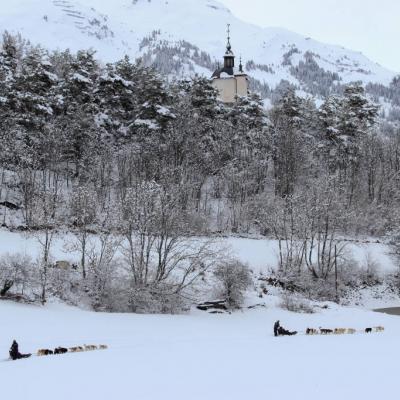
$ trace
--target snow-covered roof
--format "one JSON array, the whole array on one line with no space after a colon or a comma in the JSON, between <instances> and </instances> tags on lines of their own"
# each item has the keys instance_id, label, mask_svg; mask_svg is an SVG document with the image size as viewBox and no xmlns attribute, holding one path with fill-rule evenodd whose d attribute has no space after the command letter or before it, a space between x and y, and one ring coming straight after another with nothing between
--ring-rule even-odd
<instances>
[{"instance_id":1,"label":"snow-covered roof","mask_svg":"<svg viewBox=\"0 0 400 400\"><path fill-rule=\"evenodd\" d=\"M225 79L232 78L236 76L243 75L245 76L248 75L243 72L240 72L239 69L235 68L227 68L223 67L218 69L213 73L212 78L214 79L218 78Z\"/></svg>"},{"instance_id":2,"label":"snow-covered roof","mask_svg":"<svg viewBox=\"0 0 400 400\"><path fill-rule=\"evenodd\" d=\"M212 78L221 78L222 76L223 75L227 77L233 77L234 75L234 70L233 68L229 68L223 67L218 69L213 73Z\"/></svg>"}]
</instances>

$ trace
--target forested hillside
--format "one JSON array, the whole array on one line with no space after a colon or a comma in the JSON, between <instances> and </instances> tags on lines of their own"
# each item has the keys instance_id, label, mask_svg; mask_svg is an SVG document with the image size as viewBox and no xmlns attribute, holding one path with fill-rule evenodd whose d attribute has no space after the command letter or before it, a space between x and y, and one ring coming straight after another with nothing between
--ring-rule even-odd
<instances>
[{"instance_id":1,"label":"forested hillside","mask_svg":"<svg viewBox=\"0 0 400 400\"><path fill-rule=\"evenodd\" d=\"M68 52L48 52L5 35L0 55L0 183L1 219L5 227L42 231L43 265L47 272L52 236L56 231L67 230L75 234L82 256L80 267L85 280L88 267L87 237L92 234L104 235L104 258L92 265L103 265L107 252L116 243L107 241L111 234L128 241L128 263L136 284L169 284L173 294L178 294L211 264L216 251L206 245L177 247L182 240L212 233L256 233L274 238L280 242L280 268L285 273L300 272L317 279L330 280L340 249L335 246L343 235L394 235L398 226L400 151L400 135L394 128L378 121L379 108L366 99L363 87L355 84L345 87L342 95L328 96L319 109L311 99L299 98L291 87L283 90L268 112L257 95L239 99L232 107L221 104L207 79L197 78L186 80L166 81L151 69L125 58L115 63L100 65L91 51ZM184 259L184 279L171 285L169 273ZM148 255L154 251L160 256L156 264ZM46 288L42 275L42 298Z\"/></svg>"},{"instance_id":2,"label":"forested hillside","mask_svg":"<svg viewBox=\"0 0 400 400\"><path fill-rule=\"evenodd\" d=\"M342 95L346 85L352 82L360 82L366 87L367 93L383 106L382 112L392 121L399 122L400 91L396 82L396 71L391 71L369 59L359 52L320 42L284 29L272 27L262 28L245 22L236 17L225 5L213 0L115 0L108 2L101 0L16 0L4 6L0 17L1 35L5 29L15 35L20 34L34 44L40 45L49 50L65 50L69 48L73 52L90 48L96 51L96 58L104 62L114 62L127 55L133 60L141 58L144 65L153 67L160 73L171 79L192 77L197 74L209 78L222 58L226 43L226 23L231 25L231 38L234 54L242 56L246 71L251 78L252 89L260 93L263 98L274 101L283 88L291 87L304 96L312 95L320 102L328 95L337 94ZM207 29L201 28L204 23Z\"/></svg>"}]
</instances>

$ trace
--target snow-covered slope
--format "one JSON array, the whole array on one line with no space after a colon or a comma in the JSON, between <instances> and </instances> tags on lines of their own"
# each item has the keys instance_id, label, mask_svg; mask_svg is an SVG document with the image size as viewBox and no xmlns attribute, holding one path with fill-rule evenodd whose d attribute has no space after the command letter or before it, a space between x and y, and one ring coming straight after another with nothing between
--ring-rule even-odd
<instances>
[{"instance_id":1,"label":"snow-covered slope","mask_svg":"<svg viewBox=\"0 0 400 400\"><path fill-rule=\"evenodd\" d=\"M0 27L14 33L20 32L27 39L52 49L70 48L74 50L92 47L104 61L113 61L127 54L134 58L145 55L155 58L158 50L166 52L173 46L176 51L170 52L171 57L182 64L179 73L197 72L209 75L215 63L221 59L225 48L226 24L231 23L233 49L237 55L241 54L245 63L250 60L255 63L248 66L250 75L261 83L267 83L272 89L283 79L302 87L302 79L295 70L300 61L311 60L311 68L320 67L319 74L329 72L336 75L329 77L330 81L343 83L360 80L365 83L376 82L388 85L396 74L371 61L361 54L336 46L327 45L279 28L264 29L239 20L224 6L213 0L14 0L2 5L0 12ZM197 52L205 52L198 56Z\"/></svg>"},{"instance_id":2,"label":"snow-covered slope","mask_svg":"<svg viewBox=\"0 0 400 400\"><path fill-rule=\"evenodd\" d=\"M277 241L272 239L257 239L233 237L228 237L224 238L220 238L216 245L228 250L231 255L238 258L244 263L248 264L255 273L268 273L269 270L278 268L278 259L279 249ZM390 255L390 247L382 243L378 243L372 240L367 242L348 242L346 246L346 252L347 256L359 264L360 268L364 267L368 257L373 260L376 266L376 272L382 275L395 272L398 267ZM5 254L8 252L24 254L28 255L34 259L40 256L41 247L39 243L40 236L37 233L33 234L23 234L16 232L11 232L5 229L0 229L0 255ZM56 260L64 260L66 259L72 263L79 262L80 253L71 251L66 244L73 242L73 237L68 234L60 234L53 239L53 245L51 251L51 256ZM89 240L90 245L98 247L98 239L94 237Z\"/></svg>"}]
</instances>

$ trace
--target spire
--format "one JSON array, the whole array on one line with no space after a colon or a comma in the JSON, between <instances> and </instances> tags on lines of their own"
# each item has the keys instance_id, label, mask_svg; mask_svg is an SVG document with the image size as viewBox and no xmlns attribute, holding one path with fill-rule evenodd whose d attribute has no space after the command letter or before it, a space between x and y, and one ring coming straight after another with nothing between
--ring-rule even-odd
<instances>
[{"instance_id":1,"label":"spire","mask_svg":"<svg viewBox=\"0 0 400 400\"><path fill-rule=\"evenodd\" d=\"M231 75L233 75L234 61L234 55L232 51L232 47L230 41L230 24L227 24L227 45L226 52L224 58L224 68L232 70L231 71Z\"/></svg>"},{"instance_id":2,"label":"spire","mask_svg":"<svg viewBox=\"0 0 400 400\"><path fill-rule=\"evenodd\" d=\"M240 55L240 57L239 72L242 73L243 73L243 71L242 58Z\"/></svg>"},{"instance_id":3,"label":"spire","mask_svg":"<svg viewBox=\"0 0 400 400\"><path fill-rule=\"evenodd\" d=\"M232 48L231 46L230 39L230 24L227 24L227 53L230 53Z\"/></svg>"}]
</instances>

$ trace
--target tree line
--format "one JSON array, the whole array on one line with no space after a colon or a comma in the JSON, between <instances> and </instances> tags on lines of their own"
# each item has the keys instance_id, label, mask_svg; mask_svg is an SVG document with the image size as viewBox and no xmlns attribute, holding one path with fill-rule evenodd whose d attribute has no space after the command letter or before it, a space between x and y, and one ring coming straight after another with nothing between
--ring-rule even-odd
<instances>
[{"instance_id":1,"label":"tree line","mask_svg":"<svg viewBox=\"0 0 400 400\"><path fill-rule=\"evenodd\" d=\"M399 164L399 147L398 132L383 123L378 123L378 107L370 102L361 86L357 84L346 87L343 94L330 96L317 108L312 98L300 98L290 86L283 89L272 108L266 111L261 100L255 93L228 106L219 102L215 91L208 80L199 77L188 80L166 81L154 71L126 58L114 64L101 65L91 51L81 51L73 55L68 51L50 53L38 47L34 47L5 34L0 55L1 175L2 199L15 191L23 212L24 224L29 227L37 226L35 205L43 192L70 199L78 188L84 187L94 193L97 211L104 211L110 201L121 202L130 190L145 182L154 182L164 188L178 193L181 210L193 218L193 232L220 231L251 231L257 218L254 214L257 202L264 198L273 200L308 193L322 187L320 182L331 182L330 187L337 195L344 208L355 214L342 230L381 235L393 228L392 218L397 199ZM74 220L68 216L62 223L73 226Z\"/></svg>"},{"instance_id":2,"label":"tree line","mask_svg":"<svg viewBox=\"0 0 400 400\"><path fill-rule=\"evenodd\" d=\"M97 61L93 51L50 52L5 33L0 51L0 201L14 203L20 210L22 226L43 231L43 265L48 265L53 232L63 228L73 232L82 255L80 267L85 278L88 260L87 237L91 234L119 234L126 240L124 249L133 281L140 286L168 281L171 271L178 267L185 278L183 282L174 281L172 292L202 273L211 250L181 242L199 234L257 232L280 241L280 271L303 271L317 279L330 279L339 255L334 256L335 245L341 235L367 234L384 235L397 230L400 174L400 141L398 132L379 122L379 108L368 99L362 86L358 84L347 85L342 94L329 96L318 108L312 98L299 97L290 85L283 90L268 111L257 94L252 94L231 105L222 105L208 79L201 78L166 80L139 60L133 62L127 57L115 63L105 65ZM3 205L3 224L8 225L7 214L12 212ZM157 263L150 255L157 254Z\"/></svg>"}]
</instances>

